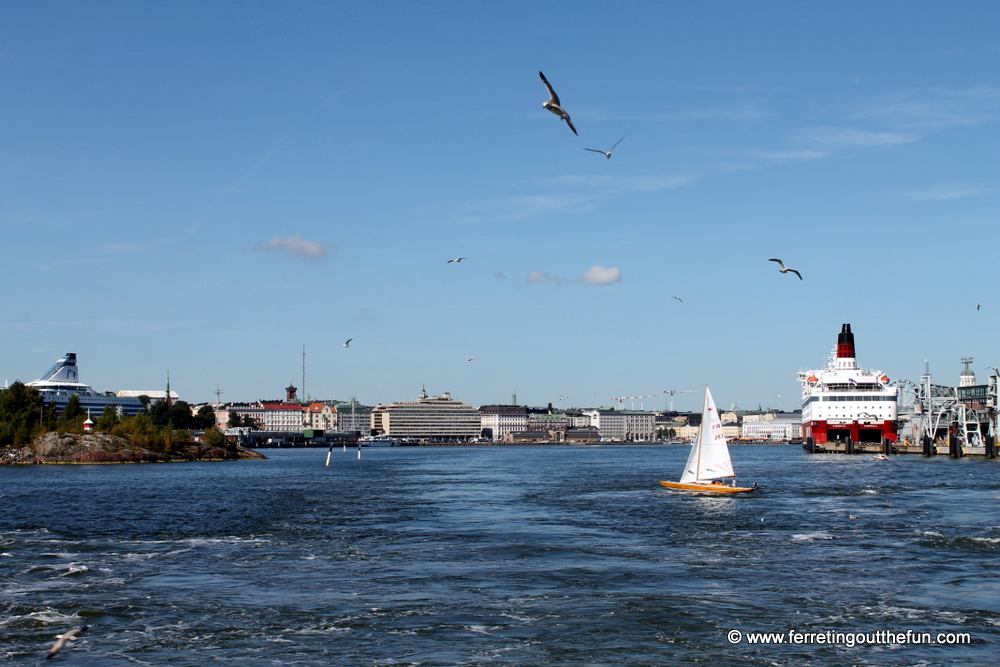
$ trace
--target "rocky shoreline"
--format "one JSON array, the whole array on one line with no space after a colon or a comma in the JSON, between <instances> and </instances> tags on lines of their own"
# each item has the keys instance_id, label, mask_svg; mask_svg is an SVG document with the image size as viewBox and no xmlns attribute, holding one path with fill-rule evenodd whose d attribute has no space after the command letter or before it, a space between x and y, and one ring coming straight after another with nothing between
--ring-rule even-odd
<instances>
[{"instance_id":1,"label":"rocky shoreline","mask_svg":"<svg viewBox=\"0 0 1000 667\"><path fill-rule=\"evenodd\" d=\"M268 458L254 450L238 447L234 450L212 447L196 442L190 442L171 452L157 452L137 447L125 439L105 433L76 434L51 432L37 438L30 444L22 447L0 449L0 464L88 464L244 460Z\"/></svg>"}]
</instances>

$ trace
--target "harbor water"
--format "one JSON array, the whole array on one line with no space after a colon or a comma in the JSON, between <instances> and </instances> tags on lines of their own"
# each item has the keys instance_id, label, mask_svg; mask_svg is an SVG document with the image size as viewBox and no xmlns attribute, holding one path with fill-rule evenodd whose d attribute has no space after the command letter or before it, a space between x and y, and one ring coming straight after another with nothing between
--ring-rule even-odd
<instances>
[{"instance_id":1,"label":"harbor water","mask_svg":"<svg viewBox=\"0 0 1000 667\"><path fill-rule=\"evenodd\" d=\"M1000 637L1000 460L908 457L878 463L869 455L808 455L795 446L738 446L731 449L740 482L763 487L748 497L709 497L668 491L656 481L677 479L689 451L684 445L682 446L416 447L334 450L328 468L325 449L265 450L267 461L158 464L0 467L0 664L40 664L57 633L85 624L92 626L51 661L72 665L335 665L492 666L515 665L658 666L675 664L793 666L996 665L995 644ZM756 633L775 634L762 643Z\"/></svg>"}]
</instances>

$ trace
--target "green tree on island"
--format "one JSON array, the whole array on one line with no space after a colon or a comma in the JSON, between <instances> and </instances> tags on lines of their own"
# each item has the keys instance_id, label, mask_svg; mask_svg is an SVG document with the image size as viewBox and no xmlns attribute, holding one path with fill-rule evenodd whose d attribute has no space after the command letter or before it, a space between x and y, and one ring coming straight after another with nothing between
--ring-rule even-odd
<instances>
[{"instance_id":1,"label":"green tree on island","mask_svg":"<svg viewBox=\"0 0 1000 667\"><path fill-rule=\"evenodd\" d=\"M261 427L258 421L249 415L242 415L234 411L230 411L228 419L228 428L246 427L258 430L262 428Z\"/></svg>"},{"instance_id":2,"label":"green tree on island","mask_svg":"<svg viewBox=\"0 0 1000 667\"><path fill-rule=\"evenodd\" d=\"M194 416L193 425L195 429L207 429L216 426L215 410L210 405L203 405Z\"/></svg>"},{"instance_id":3,"label":"green tree on island","mask_svg":"<svg viewBox=\"0 0 1000 667\"><path fill-rule=\"evenodd\" d=\"M0 393L0 447L18 446L30 442L43 418L44 404L38 391L16 380L12 385Z\"/></svg>"},{"instance_id":4,"label":"green tree on island","mask_svg":"<svg viewBox=\"0 0 1000 667\"><path fill-rule=\"evenodd\" d=\"M109 431L120 422L120 418L118 408L112 405L106 405L103 410L95 425L98 430L105 431Z\"/></svg>"},{"instance_id":5,"label":"green tree on island","mask_svg":"<svg viewBox=\"0 0 1000 667\"><path fill-rule=\"evenodd\" d=\"M65 422L69 422L85 414L83 410L77 395L73 393L70 397L60 416L60 419Z\"/></svg>"}]
</instances>

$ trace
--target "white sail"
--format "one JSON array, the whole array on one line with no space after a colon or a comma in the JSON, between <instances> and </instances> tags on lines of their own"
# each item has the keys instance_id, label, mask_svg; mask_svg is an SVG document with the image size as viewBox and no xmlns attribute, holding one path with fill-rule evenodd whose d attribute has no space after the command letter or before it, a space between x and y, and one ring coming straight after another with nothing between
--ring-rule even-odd
<instances>
[{"instance_id":1,"label":"white sail","mask_svg":"<svg viewBox=\"0 0 1000 667\"><path fill-rule=\"evenodd\" d=\"M735 476L720 418L710 391L706 388L702 416L702 422L696 441L693 445L680 480L681 483L689 483Z\"/></svg>"}]
</instances>

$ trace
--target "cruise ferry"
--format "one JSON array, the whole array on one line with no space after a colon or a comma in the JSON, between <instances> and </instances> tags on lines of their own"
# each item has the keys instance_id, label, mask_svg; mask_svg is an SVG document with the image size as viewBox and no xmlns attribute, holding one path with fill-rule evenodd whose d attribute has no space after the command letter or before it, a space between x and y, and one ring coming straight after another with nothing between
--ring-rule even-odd
<instances>
[{"instance_id":1,"label":"cruise ferry","mask_svg":"<svg viewBox=\"0 0 1000 667\"><path fill-rule=\"evenodd\" d=\"M76 353L67 353L64 357L60 358L51 369L38 379L25 385L39 391L46 405L55 404L57 411L61 413L65 408L71 396L76 395L83 410L88 411L94 416L101 415L106 405L113 405L130 416L136 415L145 409L139 398L118 396L111 392L99 393L90 386L79 382Z\"/></svg>"},{"instance_id":2,"label":"cruise ferry","mask_svg":"<svg viewBox=\"0 0 1000 667\"><path fill-rule=\"evenodd\" d=\"M834 441L862 443L898 442L897 413L898 388L890 385L890 378L879 370L863 370L858 368L853 335L849 324L843 324L837 343L836 356L830 359L826 369L799 372L798 378L802 386L802 438L812 438L816 445Z\"/></svg>"}]
</instances>

